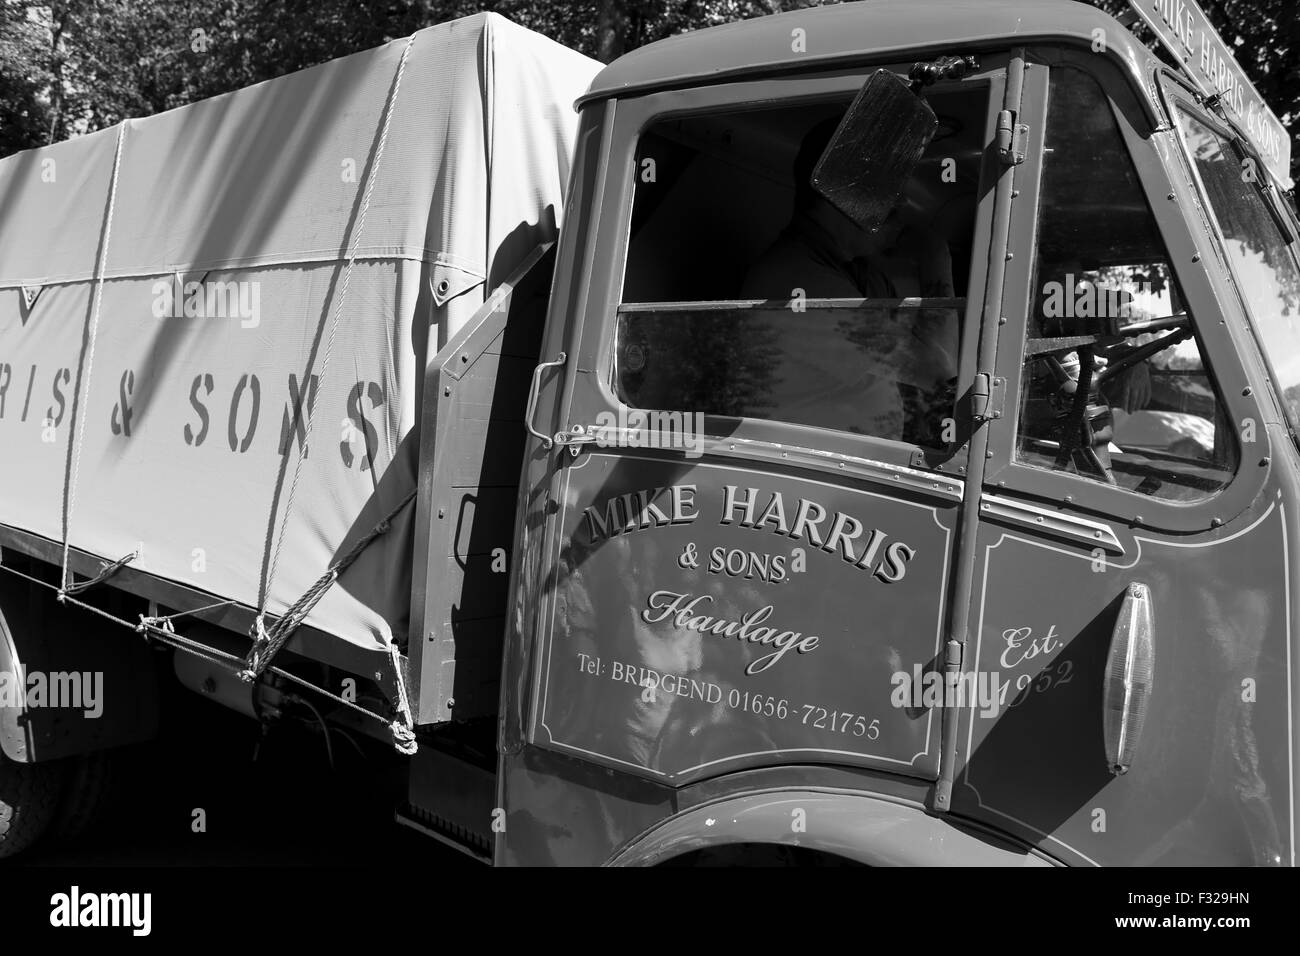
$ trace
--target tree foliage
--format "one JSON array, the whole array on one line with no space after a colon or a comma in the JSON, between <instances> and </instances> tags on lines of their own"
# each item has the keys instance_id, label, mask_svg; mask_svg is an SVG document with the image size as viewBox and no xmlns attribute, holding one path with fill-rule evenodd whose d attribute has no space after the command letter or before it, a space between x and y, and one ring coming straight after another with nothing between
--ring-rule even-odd
<instances>
[{"instance_id":1,"label":"tree foliage","mask_svg":"<svg viewBox=\"0 0 1300 956\"><path fill-rule=\"evenodd\" d=\"M0 155L58 140L133 116L148 115L366 49L430 25L483 10L492 10L570 47L607 62L641 45L682 32L815 4L814 0L57 0L42 4L0 0ZM1293 0L1202 0L1202 4L1274 110L1288 123L1300 117L1300 5ZM1115 15L1127 8L1126 0L1089 0Z\"/></svg>"},{"instance_id":2,"label":"tree foliage","mask_svg":"<svg viewBox=\"0 0 1300 956\"><path fill-rule=\"evenodd\" d=\"M1274 112L1293 133L1292 177L1300 180L1300 119L1300 4L1293 0L1199 0L1199 4L1227 44L1233 47L1233 55ZM1116 16L1129 8L1128 0L1084 0ZM1139 34L1153 46L1157 45L1148 30Z\"/></svg>"},{"instance_id":3,"label":"tree foliage","mask_svg":"<svg viewBox=\"0 0 1300 956\"><path fill-rule=\"evenodd\" d=\"M805 4L771 0L515 0L58 0L43 5L0 0L0 156L118 122L123 117L151 114L288 73L404 36L422 27L485 10L496 11L567 46L607 61L639 45L676 33Z\"/></svg>"}]
</instances>

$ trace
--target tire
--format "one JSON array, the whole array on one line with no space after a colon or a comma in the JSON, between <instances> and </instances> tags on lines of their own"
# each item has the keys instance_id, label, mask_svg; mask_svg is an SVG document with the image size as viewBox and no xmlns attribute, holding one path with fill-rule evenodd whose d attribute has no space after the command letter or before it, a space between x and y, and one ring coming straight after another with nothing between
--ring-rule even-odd
<instances>
[{"instance_id":1,"label":"tire","mask_svg":"<svg viewBox=\"0 0 1300 956\"><path fill-rule=\"evenodd\" d=\"M43 836L58 813L64 780L64 767L60 764L35 764L15 763L0 753L0 859L10 858L29 848Z\"/></svg>"},{"instance_id":2,"label":"tire","mask_svg":"<svg viewBox=\"0 0 1300 956\"><path fill-rule=\"evenodd\" d=\"M836 867L855 867L865 865L848 858L800 846L771 844L729 844L692 851L663 862L661 866L707 868Z\"/></svg>"},{"instance_id":3,"label":"tire","mask_svg":"<svg viewBox=\"0 0 1300 956\"><path fill-rule=\"evenodd\" d=\"M99 751L77 757L71 758L60 805L50 825L49 836L53 839L70 842L78 840L94 829L100 820L112 786L114 764L112 752Z\"/></svg>"}]
</instances>

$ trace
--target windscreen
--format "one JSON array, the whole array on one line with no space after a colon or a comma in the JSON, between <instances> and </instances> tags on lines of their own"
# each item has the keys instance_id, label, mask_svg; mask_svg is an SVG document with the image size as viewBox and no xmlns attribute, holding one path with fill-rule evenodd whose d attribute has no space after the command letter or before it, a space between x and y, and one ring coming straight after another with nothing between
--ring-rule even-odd
<instances>
[{"instance_id":1,"label":"windscreen","mask_svg":"<svg viewBox=\"0 0 1300 956\"><path fill-rule=\"evenodd\" d=\"M1177 119L1224 242L1224 249L1271 366L1292 430L1300 432L1300 272L1292 249L1262 195L1249 157L1242 156L1229 140L1187 110L1179 109Z\"/></svg>"}]
</instances>

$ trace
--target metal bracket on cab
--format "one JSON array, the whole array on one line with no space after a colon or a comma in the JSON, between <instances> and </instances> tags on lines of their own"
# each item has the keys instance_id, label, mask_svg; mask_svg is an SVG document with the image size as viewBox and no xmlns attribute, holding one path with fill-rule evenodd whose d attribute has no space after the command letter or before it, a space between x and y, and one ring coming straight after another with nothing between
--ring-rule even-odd
<instances>
[{"instance_id":1,"label":"metal bracket on cab","mask_svg":"<svg viewBox=\"0 0 1300 956\"><path fill-rule=\"evenodd\" d=\"M546 368L563 366L567 358L565 351L559 351L557 359L552 361L539 363L534 370L530 389L525 421L527 431L542 442L544 448L549 449L556 443L552 438L537 430L533 424L535 411L539 393L539 384L542 371Z\"/></svg>"},{"instance_id":2,"label":"metal bracket on cab","mask_svg":"<svg viewBox=\"0 0 1300 956\"><path fill-rule=\"evenodd\" d=\"M589 426L585 431L581 425L574 424L568 433L561 431L556 433L553 439L555 445L561 447L567 447L573 457L577 456L582 445L598 442L597 436L590 433L594 426Z\"/></svg>"},{"instance_id":3,"label":"metal bracket on cab","mask_svg":"<svg viewBox=\"0 0 1300 956\"><path fill-rule=\"evenodd\" d=\"M539 431L533 424L539 393L540 376L545 368L563 366L567 359L566 351L560 351L555 360L538 364L533 373L525 419L527 431L542 442L543 447L548 450L554 447L568 447L574 457L578 454L579 446L598 441L597 437L591 433L593 427L584 428L575 424L569 432L559 431L553 436L549 436Z\"/></svg>"}]
</instances>

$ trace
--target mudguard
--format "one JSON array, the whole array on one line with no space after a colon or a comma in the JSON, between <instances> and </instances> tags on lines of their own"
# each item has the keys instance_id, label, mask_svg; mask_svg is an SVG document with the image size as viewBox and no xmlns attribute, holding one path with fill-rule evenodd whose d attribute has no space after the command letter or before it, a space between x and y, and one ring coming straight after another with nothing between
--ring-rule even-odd
<instances>
[{"instance_id":1,"label":"mudguard","mask_svg":"<svg viewBox=\"0 0 1300 956\"><path fill-rule=\"evenodd\" d=\"M615 866L652 866L692 851L734 844L778 844L814 850L873 866L1052 866L1056 863L1036 850L955 823L952 819L927 814L920 807L847 791L824 789L783 789L727 798L697 806L664 820L629 844L608 862Z\"/></svg>"},{"instance_id":2,"label":"mudguard","mask_svg":"<svg viewBox=\"0 0 1300 956\"><path fill-rule=\"evenodd\" d=\"M9 574L0 574L0 749L6 758L19 763L43 762L150 739L157 733L159 702L153 657L144 641L127 631L115 629L84 610L59 605L52 597Z\"/></svg>"}]
</instances>

